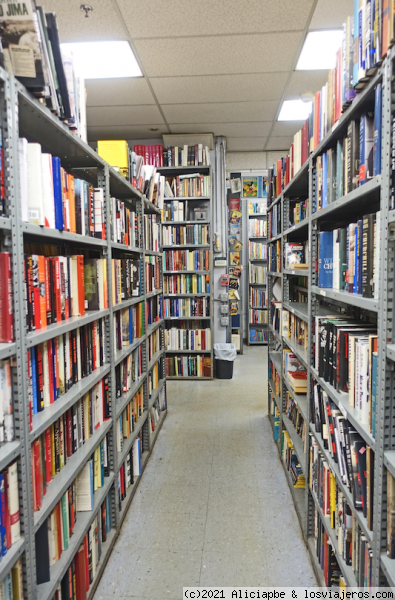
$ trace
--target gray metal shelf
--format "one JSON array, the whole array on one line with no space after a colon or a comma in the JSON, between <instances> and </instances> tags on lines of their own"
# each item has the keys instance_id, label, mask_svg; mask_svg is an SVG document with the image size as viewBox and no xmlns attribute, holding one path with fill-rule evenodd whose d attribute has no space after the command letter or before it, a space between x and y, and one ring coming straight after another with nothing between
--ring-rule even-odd
<instances>
[{"instance_id":1,"label":"gray metal shelf","mask_svg":"<svg viewBox=\"0 0 395 600\"><path fill-rule=\"evenodd\" d=\"M160 251L154 251L146 249L144 249L144 253L147 255L152 256L162 256L162 252Z\"/></svg>"},{"instance_id":2,"label":"gray metal shelf","mask_svg":"<svg viewBox=\"0 0 395 600\"><path fill-rule=\"evenodd\" d=\"M345 209L348 208L355 209L360 207L353 205L360 203L361 199L368 198L370 202L375 199L379 200L380 196L381 180L381 176L377 176L363 185L357 188L346 195L318 211L312 214L312 220L319 220L330 216L331 218L339 216L338 213L344 213Z\"/></svg>"},{"instance_id":3,"label":"gray metal shelf","mask_svg":"<svg viewBox=\"0 0 395 600\"><path fill-rule=\"evenodd\" d=\"M179 271L181 270L175 271L168 271L164 270L163 273L163 275L174 274L180 275L185 274L209 274L210 272L211 271L203 270L185 270Z\"/></svg>"},{"instance_id":4,"label":"gray metal shelf","mask_svg":"<svg viewBox=\"0 0 395 600\"><path fill-rule=\"evenodd\" d=\"M284 275L293 276L308 277L309 273L308 270L302 269L294 269L296 270L290 269L285 269L282 271Z\"/></svg>"},{"instance_id":5,"label":"gray metal shelf","mask_svg":"<svg viewBox=\"0 0 395 600\"><path fill-rule=\"evenodd\" d=\"M162 293L162 288L155 290L150 292L145 295L145 299L148 299L158 295Z\"/></svg>"},{"instance_id":6,"label":"gray metal shelf","mask_svg":"<svg viewBox=\"0 0 395 600\"><path fill-rule=\"evenodd\" d=\"M395 561L387 556L383 551L380 556L380 565L385 575L390 586L394 588L395 586Z\"/></svg>"},{"instance_id":7,"label":"gray metal shelf","mask_svg":"<svg viewBox=\"0 0 395 600\"><path fill-rule=\"evenodd\" d=\"M283 234L281 234L285 237L290 235L296 231L299 231L308 228L309 223L309 219L305 218L297 224L294 225L285 230Z\"/></svg>"},{"instance_id":8,"label":"gray metal shelf","mask_svg":"<svg viewBox=\"0 0 395 600\"><path fill-rule=\"evenodd\" d=\"M165 320L164 318L161 319L151 324L147 327L147 329L146 333L147 337L152 334L155 330L163 324Z\"/></svg>"},{"instance_id":9,"label":"gray metal shelf","mask_svg":"<svg viewBox=\"0 0 395 600\"><path fill-rule=\"evenodd\" d=\"M154 390L152 395L149 399L149 403L148 407L149 411L153 406L156 401L159 397L159 395L165 383L165 380L161 380L159 383L158 387Z\"/></svg>"},{"instance_id":10,"label":"gray metal shelf","mask_svg":"<svg viewBox=\"0 0 395 600\"><path fill-rule=\"evenodd\" d=\"M142 337L138 338L131 344L115 352L114 353L114 366L116 366L134 350L141 344L145 341L146 337L145 333Z\"/></svg>"},{"instance_id":11,"label":"gray metal shelf","mask_svg":"<svg viewBox=\"0 0 395 600\"><path fill-rule=\"evenodd\" d=\"M281 378L282 372L282 353L280 352L269 352L269 357L272 361L275 367L277 372L280 376Z\"/></svg>"},{"instance_id":12,"label":"gray metal shelf","mask_svg":"<svg viewBox=\"0 0 395 600\"><path fill-rule=\"evenodd\" d=\"M283 302L283 308L287 310L303 321L308 322L309 318L308 309L308 303L290 302Z\"/></svg>"},{"instance_id":13,"label":"gray metal shelf","mask_svg":"<svg viewBox=\"0 0 395 600\"><path fill-rule=\"evenodd\" d=\"M114 242L110 242L111 248L125 252L125 251L128 252L140 254L147 251L137 247L132 246L128 246L124 244Z\"/></svg>"},{"instance_id":14,"label":"gray metal shelf","mask_svg":"<svg viewBox=\"0 0 395 600\"><path fill-rule=\"evenodd\" d=\"M148 410L144 410L141 416L140 415L137 423L136 423L134 431L130 435L129 437L123 440L123 447L121 452L117 456L118 470L125 460L131 449L134 442L138 436L147 420L148 414Z\"/></svg>"},{"instance_id":15,"label":"gray metal shelf","mask_svg":"<svg viewBox=\"0 0 395 600\"><path fill-rule=\"evenodd\" d=\"M45 239L45 238L54 240L65 243L74 242L78 244L99 247L107 247L107 241L92 237L60 230L54 229L25 222L22 222L22 230L24 234L35 236Z\"/></svg>"},{"instance_id":16,"label":"gray metal shelf","mask_svg":"<svg viewBox=\"0 0 395 600\"><path fill-rule=\"evenodd\" d=\"M0 448L0 471L3 471L9 464L17 459L21 452L21 443L18 441L8 442L3 444Z\"/></svg>"},{"instance_id":17,"label":"gray metal shelf","mask_svg":"<svg viewBox=\"0 0 395 600\"><path fill-rule=\"evenodd\" d=\"M329 288L319 288L318 286L312 285L311 288L311 293L333 300L336 300L340 302L375 312L379 311L378 310L378 300L370 298L365 298L358 294L352 294L347 292L334 290Z\"/></svg>"},{"instance_id":18,"label":"gray metal shelf","mask_svg":"<svg viewBox=\"0 0 395 600\"><path fill-rule=\"evenodd\" d=\"M162 221L162 224L163 226L168 225L176 225L195 224L210 224L210 221L202 220L192 220L188 221Z\"/></svg>"},{"instance_id":19,"label":"gray metal shelf","mask_svg":"<svg viewBox=\"0 0 395 600\"><path fill-rule=\"evenodd\" d=\"M0 217L0 229L7 230L11 230L11 222L9 218L7 217Z\"/></svg>"},{"instance_id":20,"label":"gray metal shelf","mask_svg":"<svg viewBox=\"0 0 395 600\"><path fill-rule=\"evenodd\" d=\"M26 548L26 542L23 536L17 541L8 549L6 554L2 556L2 559L0 565L0 582L2 582L6 576L10 571L15 564Z\"/></svg>"},{"instance_id":21,"label":"gray metal shelf","mask_svg":"<svg viewBox=\"0 0 395 600\"><path fill-rule=\"evenodd\" d=\"M273 396L275 400L278 407L281 407L281 400L279 396L275 391L275 382L270 379L268 379L268 383L270 388L271 393Z\"/></svg>"},{"instance_id":22,"label":"gray metal shelf","mask_svg":"<svg viewBox=\"0 0 395 600\"><path fill-rule=\"evenodd\" d=\"M174 298L187 297L185 298L192 297L208 297L211 295L208 293L182 293L178 294L164 294L164 298Z\"/></svg>"},{"instance_id":23,"label":"gray metal shelf","mask_svg":"<svg viewBox=\"0 0 395 600\"><path fill-rule=\"evenodd\" d=\"M112 418L105 422L93 433L92 437L85 441L84 445L75 452L71 457L67 459L67 462L63 468L48 485L46 493L42 501L42 508L38 511L34 512L34 532L35 534L52 511L58 502L77 476L83 467L92 455L95 449L101 442L110 430L112 425Z\"/></svg>"},{"instance_id":24,"label":"gray metal shelf","mask_svg":"<svg viewBox=\"0 0 395 600\"><path fill-rule=\"evenodd\" d=\"M165 349L163 348L155 353L152 357L148 364L147 368L147 372L149 372L151 369L160 358L165 352Z\"/></svg>"},{"instance_id":25,"label":"gray metal shelf","mask_svg":"<svg viewBox=\"0 0 395 600\"><path fill-rule=\"evenodd\" d=\"M308 423L308 402L306 394L299 394L294 392L287 378L283 376L282 381L285 387L291 396L295 401L295 402L299 407L304 420Z\"/></svg>"},{"instance_id":26,"label":"gray metal shelf","mask_svg":"<svg viewBox=\"0 0 395 600\"><path fill-rule=\"evenodd\" d=\"M8 343L0 343L0 360L3 360L12 356L16 354L16 346L15 342L12 342Z\"/></svg>"},{"instance_id":27,"label":"gray metal shelf","mask_svg":"<svg viewBox=\"0 0 395 600\"><path fill-rule=\"evenodd\" d=\"M123 300L119 303L113 305L112 308L112 312L115 312L139 303L144 301L145 300L145 296L139 296L137 297L133 297L126 300Z\"/></svg>"},{"instance_id":28,"label":"gray metal shelf","mask_svg":"<svg viewBox=\"0 0 395 600\"><path fill-rule=\"evenodd\" d=\"M210 320L211 317L209 316L201 317L203 316L185 316L173 317L165 316L165 320L167 321L176 320Z\"/></svg>"},{"instance_id":29,"label":"gray metal shelf","mask_svg":"<svg viewBox=\"0 0 395 600\"><path fill-rule=\"evenodd\" d=\"M207 249L211 248L211 245L195 244L187 244L183 245L177 244L173 244L169 245L164 245L161 247L165 250L174 248L183 249L198 248Z\"/></svg>"},{"instance_id":30,"label":"gray metal shelf","mask_svg":"<svg viewBox=\"0 0 395 600\"><path fill-rule=\"evenodd\" d=\"M72 317L59 323L55 323L44 328L29 332L26 337L26 344L27 348L37 345L68 332L74 329L78 328L105 317L109 315L109 309L105 309L103 310L86 312L84 316Z\"/></svg>"},{"instance_id":31,"label":"gray metal shelf","mask_svg":"<svg viewBox=\"0 0 395 600\"><path fill-rule=\"evenodd\" d=\"M116 419L118 419L135 394L140 388L144 383L147 376L147 372L144 372L136 382L134 382L132 386L127 392L123 393L120 397L116 399L115 414Z\"/></svg>"},{"instance_id":32,"label":"gray metal shelf","mask_svg":"<svg viewBox=\"0 0 395 600\"><path fill-rule=\"evenodd\" d=\"M211 354L212 350L213 349L201 350L180 349L175 350L167 349L165 350L166 354Z\"/></svg>"},{"instance_id":33,"label":"gray metal shelf","mask_svg":"<svg viewBox=\"0 0 395 600\"><path fill-rule=\"evenodd\" d=\"M386 351L386 357L391 360L394 361L395 361L395 344L387 344Z\"/></svg>"}]
</instances>

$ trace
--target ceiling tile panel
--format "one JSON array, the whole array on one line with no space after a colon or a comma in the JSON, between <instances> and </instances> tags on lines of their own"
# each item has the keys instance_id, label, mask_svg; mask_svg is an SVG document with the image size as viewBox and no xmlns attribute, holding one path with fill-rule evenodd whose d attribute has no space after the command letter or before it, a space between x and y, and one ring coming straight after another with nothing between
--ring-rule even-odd
<instances>
[{"instance_id":1,"label":"ceiling tile panel","mask_svg":"<svg viewBox=\"0 0 395 600\"><path fill-rule=\"evenodd\" d=\"M302 93L309 92L314 94L321 89L328 79L328 70L321 70L317 71L294 71L286 88L284 96L284 100L298 99Z\"/></svg>"},{"instance_id":2,"label":"ceiling tile panel","mask_svg":"<svg viewBox=\"0 0 395 600\"><path fill-rule=\"evenodd\" d=\"M169 77L149 78L159 102L166 104L175 103L224 102L253 100L279 100L284 90L288 73L283 72L279 73L270 73L250 75L236 75L181 77Z\"/></svg>"},{"instance_id":3,"label":"ceiling tile panel","mask_svg":"<svg viewBox=\"0 0 395 600\"><path fill-rule=\"evenodd\" d=\"M287 154L293 142L293 136L285 136L281 137L271 136L266 146L265 150L269 151L274 150L284 150Z\"/></svg>"},{"instance_id":4,"label":"ceiling tile panel","mask_svg":"<svg viewBox=\"0 0 395 600\"><path fill-rule=\"evenodd\" d=\"M95 80L86 80L85 84L87 92L87 106L135 105L152 104L156 103L145 78L140 77L138 78L103 79Z\"/></svg>"},{"instance_id":5,"label":"ceiling tile panel","mask_svg":"<svg viewBox=\"0 0 395 600\"><path fill-rule=\"evenodd\" d=\"M257 137L246 137L244 138L227 138L227 150L232 151L262 151L266 142L266 137L259 138Z\"/></svg>"},{"instance_id":6,"label":"ceiling tile panel","mask_svg":"<svg viewBox=\"0 0 395 600\"><path fill-rule=\"evenodd\" d=\"M244 170L258 170L267 168L266 156L267 156L265 152L251 152L229 151L227 148L226 165L227 172L236 172Z\"/></svg>"},{"instance_id":7,"label":"ceiling tile panel","mask_svg":"<svg viewBox=\"0 0 395 600\"><path fill-rule=\"evenodd\" d=\"M275 122L274 127L272 132L272 136L279 137L290 136L294 136L302 127L303 121L279 121Z\"/></svg>"},{"instance_id":8,"label":"ceiling tile panel","mask_svg":"<svg viewBox=\"0 0 395 600\"><path fill-rule=\"evenodd\" d=\"M149 126L135 125L137 126L108 126L88 127L88 140L91 141L114 139L121 139L132 140L144 138L149 139L156 139L164 133L168 133L166 126L162 124L153 124ZM149 127L155 127L159 130L155 132L150 131Z\"/></svg>"},{"instance_id":9,"label":"ceiling tile panel","mask_svg":"<svg viewBox=\"0 0 395 600\"><path fill-rule=\"evenodd\" d=\"M257 73L287 71L292 68L293 63L302 34L301 32L286 33L204 37L139 40L135 42L137 52L147 75L150 77L230 74L235 73ZM250 86L253 87L254 81L252 76Z\"/></svg>"},{"instance_id":10,"label":"ceiling tile panel","mask_svg":"<svg viewBox=\"0 0 395 600\"><path fill-rule=\"evenodd\" d=\"M354 9L354 0L329 0L318 0L318 2L309 27L310 30L317 29L339 28L346 21L347 17L353 15Z\"/></svg>"},{"instance_id":11,"label":"ceiling tile panel","mask_svg":"<svg viewBox=\"0 0 395 600\"><path fill-rule=\"evenodd\" d=\"M169 124L176 123L195 123L197 116L205 123L231 122L250 121L261 121L265 120L270 121L275 118L278 103L274 101L269 101L265 102L244 102L228 103L184 104L161 105L166 119Z\"/></svg>"},{"instance_id":12,"label":"ceiling tile panel","mask_svg":"<svg viewBox=\"0 0 395 600\"><path fill-rule=\"evenodd\" d=\"M218 123L182 124L172 124L171 129L173 133L212 133L217 136L238 137L259 137L266 136L269 134L271 127L271 121L265 122Z\"/></svg>"},{"instance_id":13,"label":"ceiling tile panel","mask_svg":"<svg viewBox=\"0 0 395 600\"><path fill-rule=\"evenodd\" d=\"M283 0L279 2L275 0L211 0L172 0L165 3L161 0L146 0L143 4L138 0L116 0L123 16L134 39L149 37L169 37L183 35L205 35L249 33L303 29L306 23L314 0ZM153 17L160 14L160 18Z\"/></svg>"},{"instance_id":14,"label":"ceiling tile panel","mask_svg":"<svg viewBox=\"0 0 395 600\"><path fill-rule=\"evenodd\" d=\"M95 0L92 4L94 9L87 19L84 13L80 10L81 0L45 0L43 4L46 12L56 12L60 37L61 42L67 42L111 40L126 40L125 29L117 13L114 9L112 0Z\"/></svg>"},{"instance_id":15,"label":"ceiling tile panel","mask_svg":"<svg viewBox=\"0 0 395 600\"><path fill-rule=\"evenodd\" d=\"M109 126L136 125L147 124L147 126L152 126L149 124L164 123L161 115L156 105L140 106L123 106L91 107L87 109L87 123L88 127L102 126L104 125Z\"/></svg>"}]
</instances>

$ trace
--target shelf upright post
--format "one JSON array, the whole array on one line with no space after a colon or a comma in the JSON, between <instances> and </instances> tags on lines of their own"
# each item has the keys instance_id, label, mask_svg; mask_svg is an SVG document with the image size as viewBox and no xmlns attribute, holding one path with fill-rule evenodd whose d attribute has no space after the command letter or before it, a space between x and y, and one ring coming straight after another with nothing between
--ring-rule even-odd
<instances>
[{"instance_id":1,"label":"shelf upright post","mask_svg":"<svg viewBox=\"0 0 395 600\"><path fill-rule=\"evenodd\" d=\"M107 281L108 299L110 310L109 316L105 318L106 348L106 360L110 363L109 384L110 416L112 419L112 427L109 433L109 447L108 451L110 464L110 471L115 472L115 482L110 491L111 517L111 525L117 530L119 526L118 493L117 492L117 473L118 469L117 460L116 429L116 393L115 378L114 333L112 295L112 239L111 216L110 183L109 169L107 163L103 167L98 169L98 186L103 188L105 212L106 234L107 245L103 249L103 253L107 260Z\"/></svg>"},{"instance_id":2,"label":"shelf upright post","mask_svg":"<svg viewBox=\"0 0 395 600\"><path fill-rule=\"evenodd\" d=\"M391 85L393 73L393 52L383 65L382 86L383 99L382 110L382 133L380 219L381 225L379 290L378 291L378 331L379 335L378 350L376 428L376 441L374 485L373 550L373 569L372 586L388 585L380 570L381 558L381 553L386 552L386 542L387 530L386 526L387 480L384 465L384 451L395 447L395 417L394 408L395 396L394 387L395 379L391 362L386 358L387 338L394 342L393 319L393 311L395 298L394 277L395 237L389 226L389 206L391 175L391 132L392 128L391 97Z\"/></svg>"},{"instance_id":3,"label":"shelf upright post","mask_svg":"<svg viewBox=\"0 0 395 600\"><path fill-rule=\"evenodd\" d=\"M12 273L14 304L14 328L16 344L16 378L13 382L14 406L14 427L16 436L20 439L20 456L18 468L18 483L21 526L21 535L25 537L24 582L24 591L28 600L36 599L36 579L34 522L33 513L31 462L31 450L29 442L30 427L29 410L27 394L28 385L26 347L26 323L24 305L24 252L19 183L19 154L18 150L19 128L18 94L16 86L16 81L7 75L7 79L4 83L5 103L2 108L3 146L5 174L6 196L9 202L11 223Z\"/></svg>"},{"instance_id":4,"label":"shelf upright post","mask_svg":"<svg viewBox=\"0 0 395 600\"><path fill-rule=\"evenodd\" d=\"M144 339L141 345L142 353L143 372L147 372L147 376L144 381L143 386L143 411L148 410L149 408L149 388L148 381L149 377L148 368L148 343L147 320L147 289L145 277L145 252L146 248L145 231L145 223L144 219L145 209L145 201L142 200L140 209L141 211L142 235L142 250L143 250L141 262L140 281L143 287L142 291L144 300L143 312L144 330ZM149 419L149 413L142 428L141 442L143 453L149 450L149 433L148 429Z\"/></svg>"}]
</instances>

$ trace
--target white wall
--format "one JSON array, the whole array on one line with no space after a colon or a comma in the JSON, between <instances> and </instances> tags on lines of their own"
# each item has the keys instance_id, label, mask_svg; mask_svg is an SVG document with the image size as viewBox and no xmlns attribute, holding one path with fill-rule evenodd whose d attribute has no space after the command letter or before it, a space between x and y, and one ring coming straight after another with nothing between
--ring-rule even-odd
<instances>
[{"instance_id":1,"label":"white wall","mask_svg":"<svg viewBox=\"0 0 395 600\"><path fill-rule=\"evenodd\" d=\"M227 151L226 160L226 169L228 173L234 171L236 172L244 170L264 170L272 167L275 161L288 154L289 149L281 151L261 152L233 152Z\"/></svg>"}]
</instances>

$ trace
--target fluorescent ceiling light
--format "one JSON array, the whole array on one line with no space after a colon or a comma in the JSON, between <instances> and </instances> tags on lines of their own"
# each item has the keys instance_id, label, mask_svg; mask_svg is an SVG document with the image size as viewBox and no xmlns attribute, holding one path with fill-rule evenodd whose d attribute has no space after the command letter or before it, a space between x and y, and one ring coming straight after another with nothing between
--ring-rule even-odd
<instances>
[{"instance_id":1,"label":"fluorescent ceiling light","mask_svg":"<svg viewBox=\"0 0 395 600\"><path fill-rule=\"evenodd\" d=\"M69 43L61 44L62 51L72 54L74 66L77 75L86 79L120 78L123 77L141 77L142 73L131 48L130 44L126 41L103 41L99 42L91 42Z\"/></svg>"},{"instance_id":2,"label":"fluorescent ceiling light","mask_svg":"<svg viewBox=\"0 0 395 600\"><path fill-rule=\"evenodd\" d=\"M341 46L342 42L342 30L324 30L322 31L309 32L305 40L296 68L296 70L308 70L331 69L335 67L336 57L336 53Z\"/></svg>"},{"instance_id":3,"label":"fluorescent ceiling light","mask_svg":"<svg viewBox=\"0 0 395 600\"><path fill-rule=\"evenodd\" d=\"M289 100L283 102L279 116L277 121L299 121L297 120L305 121L308 117L311 111L312 103L310 102L304 102L300 100Z\"/></svg>"}]
</instances>

